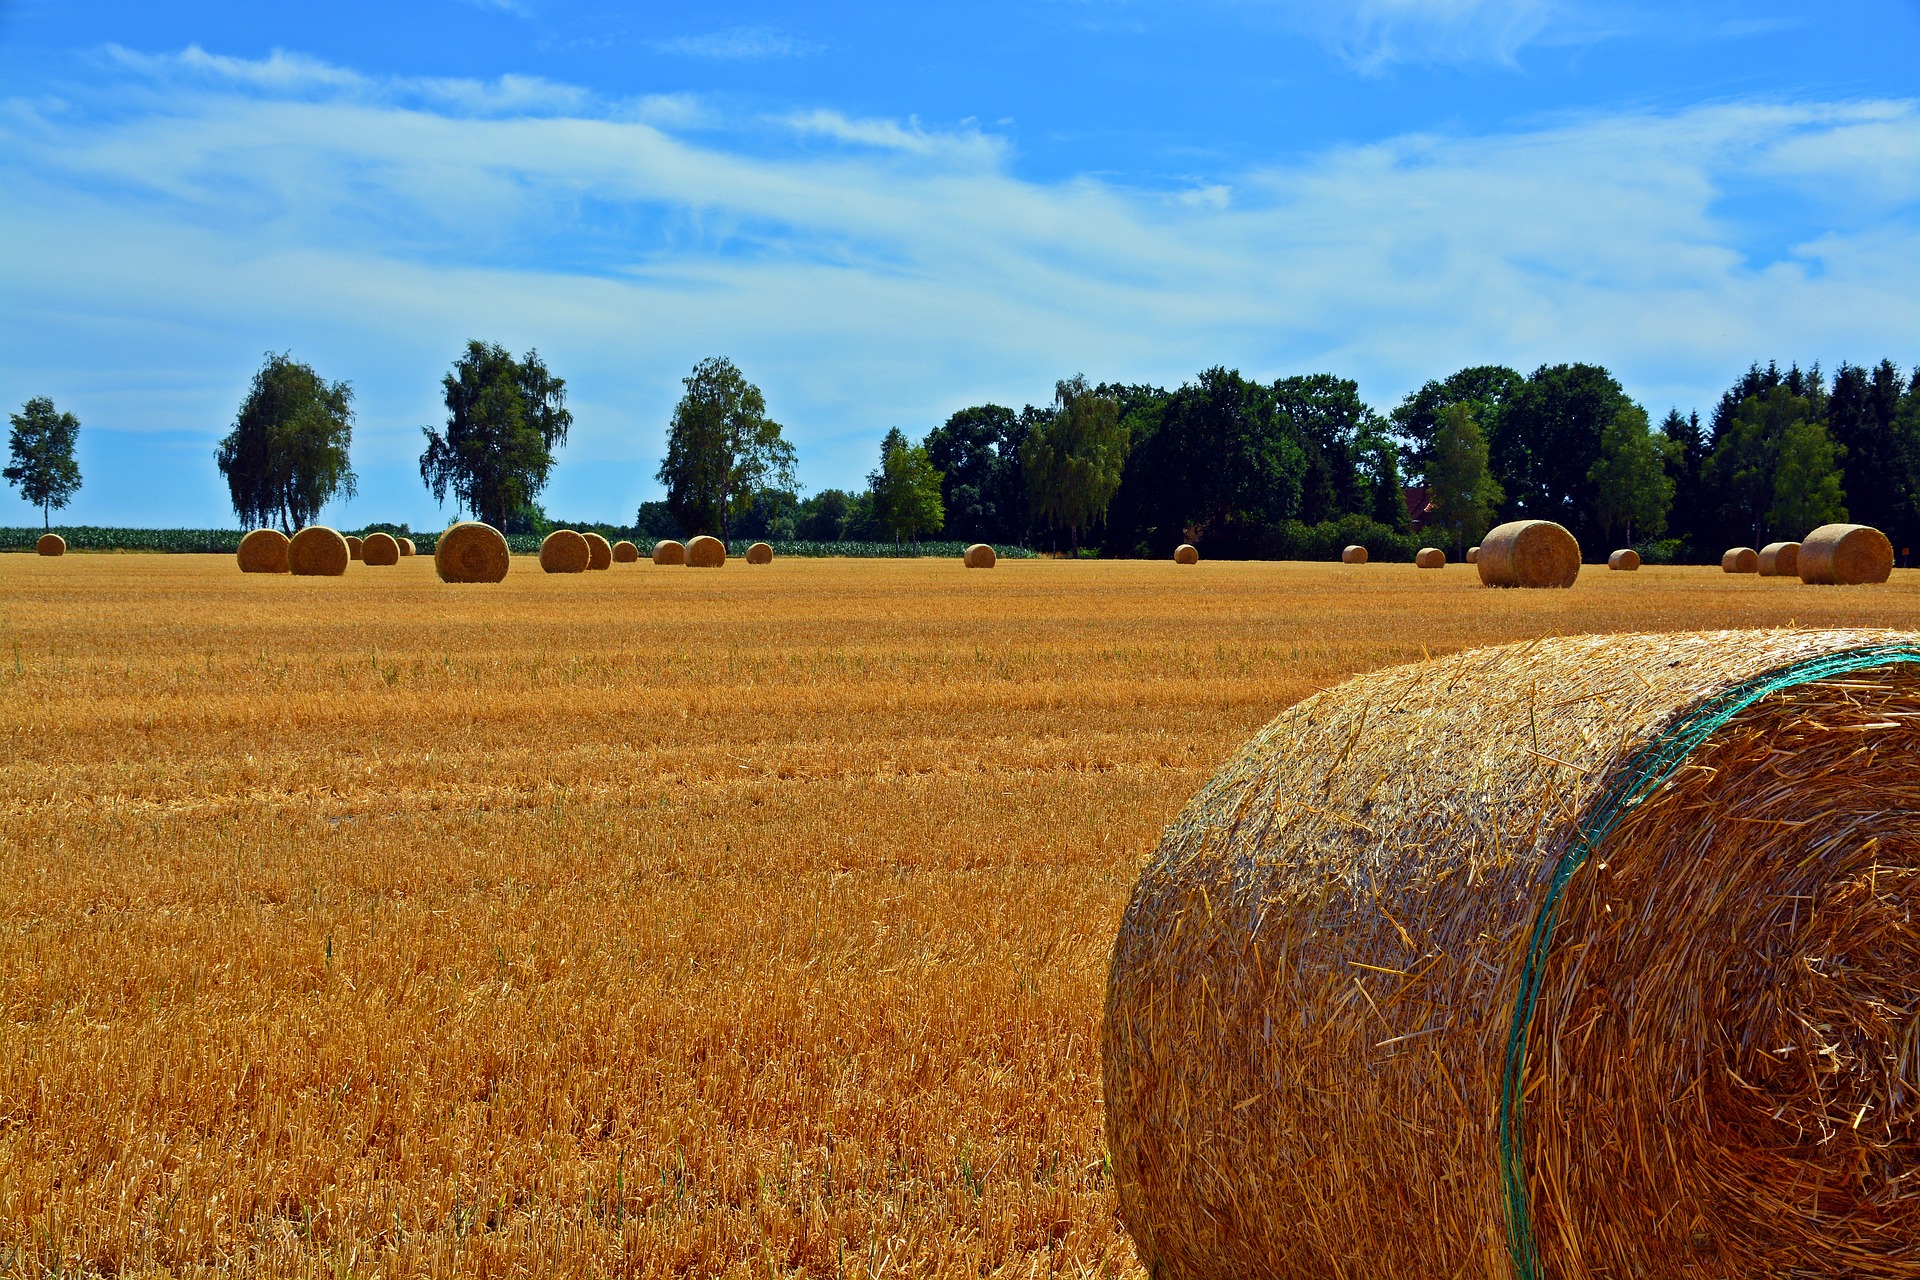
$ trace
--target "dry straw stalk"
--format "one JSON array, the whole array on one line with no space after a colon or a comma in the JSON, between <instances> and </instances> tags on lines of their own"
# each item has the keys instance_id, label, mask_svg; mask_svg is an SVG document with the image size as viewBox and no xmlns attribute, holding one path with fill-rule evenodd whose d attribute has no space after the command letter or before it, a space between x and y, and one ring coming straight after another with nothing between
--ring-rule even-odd
<instances>
[{"instance_id":1,"label":"dry straw stalk","mask_svg":"<svg viewBox=\"0 0 1920 1280\"><path fill-rule=\"evenodd\" d=\"M436 572L444 583L497 583L505 578L510 562L509 546L504 536L491 526L481 522L458 522L447 529L438 539L434 554Z\"/></svg>"},{"instance_id":2,"label":"dry straw stalk","mask_svg":"<svg viewBox=\"0 0 1920 1280\"><path fill-rule=\"evenodd\" d=\"M236 553L238 567L244 573L286 573L290 571L288 537L277 529L261 528L250 532L242 538Z\"/></svg>"},{"instance_id":3,"label":"dry straw stalk","mask_svg":"<svg viewBox=\"0 0 1920 1280\"><path fill-rule=\"evenodd\" d=\"M588 544L589 553L588 570L609 570L613 561L612 547L602 535L592 532L587 532L582 535Z\"/></svg>"},{"instance_id":4,"label":"dry straw stalk","mask_svg":"<svg viewBox=\"0 0 1920 1280\"><path fill-rule=\"evenodd\" d=\"M583 535L573 530L559 529L552 532L544 538L539 549L538 560L542 570L550 574L586 572L591 560L591 546Z\"/></svg>"},{"instance_id":5,"label":"dry straw stalk","mask_svg":"<svg viewBox=\"0 0 1920 1280\"><path fill-rule=\"evenodd\" d=\"M1799 576L1804 583L1828 585L1854 585L1884 583L1889 577L1894 563L1891 541L1879 530L1865 525L1829 524L1820 527L1808 534L1800 547L1797 564Z\"/></svg>"},{"instance_id":6,"label":"dry straw stalk","mask_svg":"<svg viewBox=\"0 0 1920 1280\"><path fill-rule=\"evenodd\" d=\"M1169 829L1138 883L1113 952L1104 1033L1106 1125L1121 1213L1155 1276L1592 1277L1920 1276L1920 1199L1904 1186L1920 1156L1912 1035L1920 994L1920 936L1910 924L1920 867L1920 634L1882 631L1777 631L1571 637L1509 645L1359 677L1277 717L1203 788Z\"/></svg>"},{"instance_id":7,"label":"dry straw stalk","mask_svg":"<svg viewBox=\"0 0 1920 1280\"><path fill-rule=\"evenodd\" d=\"M349 542L337 531L327 526L310 526L296 531L289 542L288 553L289 571L296 576L342 576L351 560Z\"/></svg>"},{"instance_id":8,"label":"dry straw stalk","mask_svg":"<svg viewBox=\"0 0 1920 1280\"><path fill-rule=\"evenodd\" d=\"M1499 525L1485 536L1475 561L1482 583L1491 587L1560 588L1572 587L1581 567L1581 552L1575 537L1561 525L1545 520L1522 520Z\"/></svg>"},{"instance_id":9,"label":"dry straw stalk","mask_svg":"<svg viewBox=\"0 0 1920 1280\"><path fill-rule=\"evenodd\" d=\"M360 559L369 566L390 566L397 565L402 554L399 542L390 535L383 532L373 532L363 540Z\"/></svg>"},{"instance_id":10,"label":"dry straw stalk","mask_svg":"<svg viewBox=\"0 0 1920 1280\"><path fill-rule=\"evenodd\" d=\"M1174 559L1177 564L1188 565L1197 564L1199 559L1197 548L1191 544L1181 544L1174 553Z\"/></svg>"},{"instance_id":11,"label":"dry straw stalk","mask_svg":"<svg viewBox=\"0 0 1920 1280\"><path fill-rule=\"evenodd\" d=\"M724 565L727 557L725 546L718 538L706 535L695 536L687 543L685 563L690 567L703 567L716 568Z\"/></svg>"},{"instance_id":12,"label":"dry straw stalk","mask_svg":"<svg viewBox=\"0 0 1920 1280\"><path fill-rule=\"evenodd\" d=\"M686 548L680 541L669 539L656 541L652 553L652 561L656 565L680 566L686 564Z\"/></svg>"}]
</instances>

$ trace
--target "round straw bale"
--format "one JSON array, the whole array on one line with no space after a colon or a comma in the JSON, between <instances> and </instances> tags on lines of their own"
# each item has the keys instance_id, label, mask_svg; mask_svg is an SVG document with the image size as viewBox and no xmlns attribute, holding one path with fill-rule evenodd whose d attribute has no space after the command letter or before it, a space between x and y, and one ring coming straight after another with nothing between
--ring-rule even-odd
<instances>
[{"instance_id":1,"label":"round straw bale","mask_svg":"<svg viewBox=\"0 0 1920 1280\"><path fill-rule=\"evenodd\" d=\"M383 532L375 532L370 534L363 540L360 559L369 566L389 566L397 564L401 556L400 544L395 538Z\"/></svg>"},{"instance_id":2,"label":"round straw bale","mask_svg":"<svg viewBox=\"0 0 1920 1280\"><path fill-rule=\"evenodd\" d=\"M339 576L344 574L352 558L347 539L334 529L324 526L308 526L295 532L288 544L288 571L297 576Z\"/></svg>"},{"instance_id":3,"label":"round straw bale","mask_svg":"<svg viewBox=\"0 0 1920 1280\"><path fill-rule=\"evenodd\" d=\"M588 532L582 535L588 544L589 552L588 570L608 570L612 563L612 548L606 539L598 533Z\"/></svg>"},{"instance_id":4,"label":"round straw bale","mask_svg":"<svg viewBox=\"0 0 1920 1280\"><path fill-rule=\"evenodd\" d=\"M611 550L611 556L614 563L629 564L638 562L639 557L638 548L634 543L628 540L620 540L613 544Z\"/></svg>"},{"instance_id":5,"label":"round straw bale","mask_svg":"<svg viewBox=\"0 0 1920 1280\"><path fill-rule=\"evenodd\" d=\"M1599 1277L1914 1276L1920 1200L1905 1189L1920 1161L1920 1102L1911 1067L1920 949L1920 735L1907 728L1920 713L1920 633L1785 631L1554 637L1373 673L1307 699L1275 719L1198 793L1167 831L1138 881L1112 953L1103 1030L1105 1128L1120 1212L1149 1274L1167 1280L1230 1276Z\"/></svg>"},{"instance_id":6,"label":"round straw bale","mask_svg":"<svg viewBox=\"0 0 1920 1280\"><path fill-rule=\"evenodd\" d=\"M407 537L401 537L397 539L400 554L403 558L415 556L418 552L412 539Z\"/></svg>"},{"instance_id":7,"label":"round straw bale","mask_svg":"<svg viewBox=\"0 0 1920 1280\"><path fill-rule=\"evenodd\" d=\"M1846 524L1822 525L1806 536L1798 552L1797 571L1804 584L1851 585L1883 583L1889 578L1893 565L1893 550L1890 540L1879 530L1870 526Z\"/></svg>"},{"instance_id":8,"label":"round straw bale","mask_svg":"<svg viewBox=\"0 0 1920 1280\"><path fill-rule=\"evenodd\" d=\"M1341 553L1341 560L1342 564L1363 565L1368 563L1369 555L1367 548L1361 545L1355 544L1346 546Z\"/></svg>"},{"instance_id":9,"label":"round straw bale","mask_svg":"<svg viewBox=\"0 0 1920 1280\"><path fill-rule=\"evenodd\" d=\"M38 554L42 556L53 557L63 556L66 551L66 544L62 535L46 532L37 540L36 547Z\"/></svg>"},{"instance_id":10,"label":"round straw bale","mask_svg":"<svg viewBox=\"0 0 1920 1280\"><path fill-rule=\"evenodd\" d=\"M1723 572L1730 574L1749 574L1758 572L1758 554L1754 549L1747 547L1733 547L1724 552L1721 563Z\"/></svg>"},{"instance_id":11,"label":"round straw bale","mask_svg":"<svg viewBox=\"0 0 1920 1280\"><path fill-rule=\"evenodd\" d=\"M491 526L481 522L457 522L439 536L434 553L435 570L444 583L496 583L505 579L510 563L510 549L505 537Z\"/></svg>"},{"instance_id":12,"label":"round straw bale","mask_svg":"<svg viewBox=\"0 0 1920 1280\"><path fill-rule=\"evenodd\" d=\"M280 574L289 572L289 538L277 529L262 528L251 531L242 538L237 550L236 557L240 570L245 573L269 573Z\"/></svg>"},{"instance_id":13,"label":"round straw bale","mask_svg":"<svg viewBox=\"0 0 1920 1280\"><path fill-rule=\"evenodd\" d=\"M586 538L576 531L558 528L544 538L539 549L538 557L541 568L548 574L585 572L591 560L591 548Z\"/></svg>"},{"instance_id":14,"label":"round straw bale","mask_svg":"<svg viewBox=\"0 0 1920 1280\"><path fill-rule=\"evenodd\" d=\"M756 542L749 547L746 557L747 563L751 565L770 564L773 558L773 551L771 545L763 541Z\"/></svg>"},{"instance_id":15,"label":"round straw bale","mask_svg":"<svg viewBox=\"0 0 1920 1280\"><path fill-rule=\"evenodd\" d=\"M1522 520L1502 524L1485 535L1476 564L1482 582L1487 586L1533 588L1567 588L1577 579L1582 557L1576 538L1560 524L1542 520Z\"/></svg>"},{"instance_id":16,"label":"round straw bale","mask_svg":"<svg viewBox=\"0 0 1920 1280\"><path fill-rule=\"evenodd\" d=\"M1608 569L1616 571L1637 571L1641 566L1641 556L1631 548L1621 548L1610 553L1608 560Z\"/></svg>"},{"instance_id":17,"label":"round straw bale","mask_svg":"<svg viewBox=\"0 0 1920 1280\"><path fill-rule=\"evenodd\" d=\"M967 547L963 554L963 566L970 568L994 568L997 560L994 548L988 544L976 543Z\"/></svg>"},{"instance_id":18,"label":"round straw bale","mask_svg":"<svg viewBox=\"0 0 1920 1280\"><path fill-rule=\"evenodd\" d=\"M1436 547L1423 547L1416 553L1416 567L1423 569L1435 569L1444 568L1447 562L1444 550Z\"/></svg>"},{"instance_id":19,"label":"round straw bale","mask_svg":"<svg viewBox=\"0 0 1920 1280\"><path fill-rule=\"evenodd\" d=\"M1466 555L1466 563L1474 565L1478 563L1481 546L1476 545L1468 548Z\"/></svg>"},{"instance_id":20,"label":"round straw bale","mask_svg":"<svg viewBox=\"0 0 1920 1280\"><path fill-rule=\"evenodd\" d=\"M1758 555L1757 572L1762 576L1780 576L1793 577L1798 575L1798 558L1801 544L1797 542L1773 542L1761 548Z\"/></svg>"},{"instance_id":21,"label":"round straw bale","mask_svg":"<svg viewBox=\"0 0 1920 1280\"><path fill-rule=\"evenodd\" d=\"M361 561L363 557L363 541L360 537L353 535L344 535L349 551L350 560Z\"/></svg>"},{"instance_id":22,"label":"round straw bale","mask_svg":"<svg viewBox=\"0 0 1920 1280\"><path fill-rule=\"evenodd\" d=\"M677 540L665 539L655 542L652 554L652 560L655 565L664 565L678 566L686 564L686 547Z\"/></svg>"},{"instance_id":23,"label":"round straw bale","mask_svg":"<svg viewBox=\"0 0 1920 1280\"><path fill-rule=\"evenodd\" d=\"M695 536L688 542L686 550L686 564L691 567L720 567L724 565L727 557L725 545L719 539L706 535Z\"/></svg>"},{"instance_id":24,"label":"round straw bale","mask_svg":"<svg viewBox=\"0 0 1920 1280\"><path fill-rule=\"evenodd\" d=\"M1188 565L1197 564L1199 559L1197 548L1190 544L1181 544L1174 553L1174 560L1176 564Z\"/></svg>"}]
</instances>

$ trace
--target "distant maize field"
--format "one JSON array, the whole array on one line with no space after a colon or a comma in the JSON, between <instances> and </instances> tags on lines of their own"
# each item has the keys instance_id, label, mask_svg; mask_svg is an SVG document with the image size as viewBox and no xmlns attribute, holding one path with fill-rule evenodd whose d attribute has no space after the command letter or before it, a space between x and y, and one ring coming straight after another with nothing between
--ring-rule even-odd
<instances>
[{"instance_id":1,"label":"distant maize field","mask_svg":"<svg viewBox=\"0 0 1920 1280\"><path fill-rule=\"evenodd\" d=\"M518 561L500 586L443 586L426 556L318 580L239 574L231 555L0 557L0 1274L821 1276L1140 1275L1115 1213L1102 1138L1097 1034L1109 948L1136 872L1166 822L1223 759L1278 710L1357 671L1548 633L1777 625L1920 626L1920 571L1872 588L1820 588L1705 569L1586 570L1571 591L1491 592L1468 566L1022 561L970 573L954 559L790 560L702 572L647 564L551 578Z\"/></svg>"}]
</instances>

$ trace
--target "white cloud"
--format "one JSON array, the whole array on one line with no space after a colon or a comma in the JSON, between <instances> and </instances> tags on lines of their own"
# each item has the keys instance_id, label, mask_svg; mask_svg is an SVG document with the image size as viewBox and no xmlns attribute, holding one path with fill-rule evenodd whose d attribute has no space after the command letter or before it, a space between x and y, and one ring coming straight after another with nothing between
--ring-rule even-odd
<instances>
[{"instance_id":1,"label":"white cloud","mask_svg":"<svg viewBox=\"0 0 1920 1280\"><path fill-rule=\"evenodd\" d=\"M769 125L681 98L608 103L545 82L378 81L283 53L254 64L191 51L163 64L126 59L141 79L107 110L10 101L0 113L0 294L0 381L97 398L82 420L217 436L262 350L290 348L360 391L359 461L368 511L417 501L418 426L437 418L437 376L468 336L538 347L570 382L579 419L549 509L621 515L643 496L680 377L701 356L729 353L757 380L798 443L810 484L850 483L870 468L873 441L891 423L923 429L964 403L1041 397L1062 372L1173 384L1216 362L1261 375L1336 369L1384 406L1423 380L1475 362L1601 361L1653 408L1703 406L1752 358L1912 359L1920 251L1912 160L1920 113L1913 102L1724 104L1676 112L1579 117L1494 136L1400 136L1160 192L1085 178L1043 184L1018 177L1004 141L980 130L802 112ZM1826 209L1813 232L1752 234L1722 210L1727 192L1755 185Z\"/></svg>"},{"instance_id":2,"label":"white cloud","mask_svg":"<svg viewBox=\"0 0 1920 1280\"><path fill-rule=\"evenodd\" d=\"M1537 38L1570 8L1569 0L1251 0L1269 8L1284 20L1320 37L1357 68L1372 72L1400 62L1513 62L1520 49Z\"/></svg>"},{"instance_id":3,"label":"white cloud","mask_svg":"<svg viewBox=\"0 0 1920 1280\"><path fill-rule=\"evenodd\" d=\"M722 60L759 60L807 56L820 50L818 45L797 39L774 28L763 26L750 26L655 41L652 47L662 52L692 57Z\"/></svg>"}]
</instances>

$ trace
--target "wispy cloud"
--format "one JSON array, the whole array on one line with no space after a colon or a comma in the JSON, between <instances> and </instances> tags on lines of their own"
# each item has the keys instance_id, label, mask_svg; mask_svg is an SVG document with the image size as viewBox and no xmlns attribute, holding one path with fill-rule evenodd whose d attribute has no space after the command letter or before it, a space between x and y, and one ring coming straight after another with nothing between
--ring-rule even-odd
<instances>
[{"instance_id":1,"label":"wispy cloud","mask_svg":"<svg viewBox=\"0 0 1920 1280\"><path fill-rule=\"evenodd\" d=\"M1375 73L1394 63L1417 62L1467 63L1478 62L1512 63L1521 49L1537 38L1569 10L1569 0L1252 0L1294 25L1318 35L1356 68Z\"/></svg>"},{"instance_id":2,"label":"wispy cloud","mask_svg":"<svg viewBox=\"0 0 1920 1280\"><path fill-rule=\"evenodd\" d=\"M686 35L655 41L652 46L660 52L691 57L724 60L758 60L803 57L819 51L820 45L798 39L775 28L764 26L743 26L695 35Z\"/></svg>"}]
</instances>

